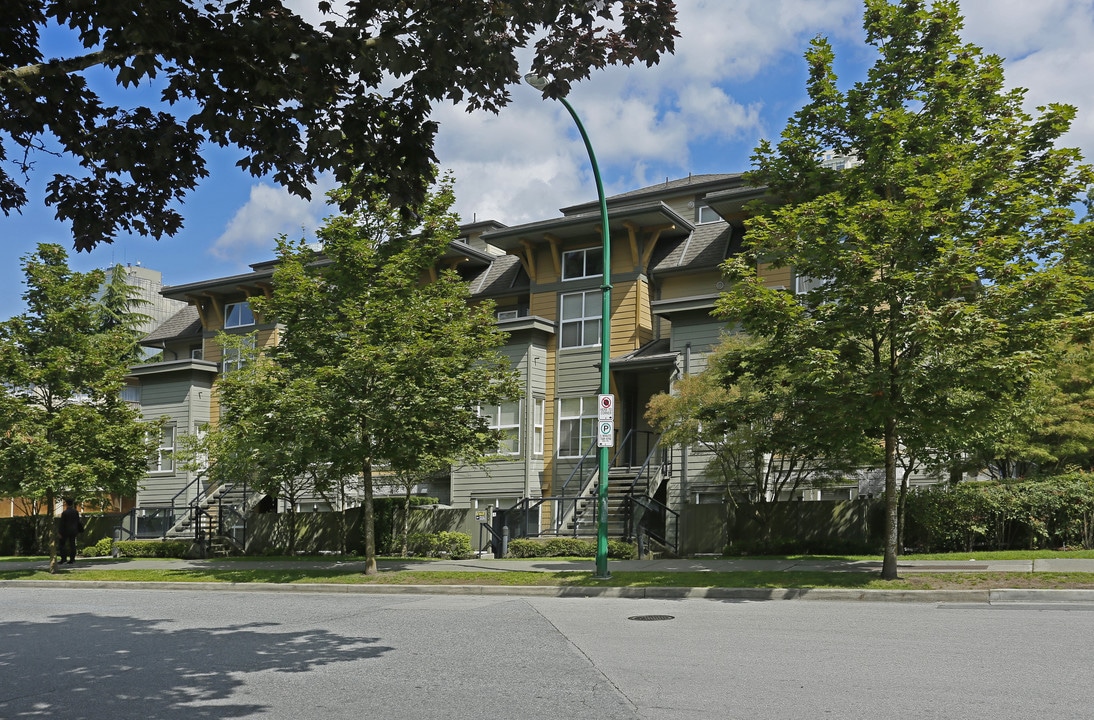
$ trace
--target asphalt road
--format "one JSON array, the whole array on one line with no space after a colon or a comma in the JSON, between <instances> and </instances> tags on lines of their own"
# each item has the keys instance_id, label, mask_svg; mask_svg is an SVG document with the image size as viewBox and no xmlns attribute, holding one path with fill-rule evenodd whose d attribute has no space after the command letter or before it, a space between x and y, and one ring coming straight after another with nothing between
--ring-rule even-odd
<instances>
[{"instance_id":1,"label":"asphalt road","mask_svg":"<svg viewBox=\"0 0 1094 720\"><path fill-rule=\"evenodd\" d=\"M188 720L210 718L459 719L587 718L591 719L798 718L1094 718L1094 692L1090 685L1094 605L958 605L914 603L755 602L394 595L6 587L0 593L0 716L100 720L134 717Z\"/></svg>"}]
</instances>

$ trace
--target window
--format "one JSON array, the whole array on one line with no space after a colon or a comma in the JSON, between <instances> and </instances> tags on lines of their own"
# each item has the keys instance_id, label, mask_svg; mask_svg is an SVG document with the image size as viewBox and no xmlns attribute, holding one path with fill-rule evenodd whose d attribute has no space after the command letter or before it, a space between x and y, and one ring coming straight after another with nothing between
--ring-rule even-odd
<instances>
[{"instance_id":1,"label":"window","mask_svg":"<svg viewBox=\"0 0 1094 720\"><path fill-rule=\"evenodd\" d=\"M504 402L500 405L482 407L479 412L486 418L491 429L500 431L502 435L498 449L499 453L505 455L520 455L520 400Z\"/></svg>"},{"instance_id":2,"label":"window","mask_svg":"<svg viewBox=\"0 0 1094 720\"><path fill-rule=\"evenodd\" d=\"M121 393L121 400L127 403L140 405L141 401L141 386L137 385L127 385L122 388Z\"/></svg>"},{"instance_id":3,"label":"window","mask_svg":"<svg viewBox=\"0 0 1094 720\"><path fill-rule=\"evenodd\" d=\"M195 346L190 348L190 355L191 359L196 360L203 360L203 351L201 346Z\"/></svg>"},{"instance_id":4,"label":"window","mask_svg":"<svg viewBox=\"0 0 1094 720\"><path fill-rule=\"evenodd\" d=\"M598 410L597 396L561 399L559 409L559 432L558 457L581 457L595 439Z\"/></svg>"},{"instance_id":5,"label":"window","mask_svg":"<svg viewBox=\"0 0 1094 720\"><path fill-rule=\"evenodd\" d=\"M700 205L697 210L697 220L698 224L706 224L721 221L722 219L709 205Z\"/></svg>"},{"instance_id":6,"label":"window","mask_svg":"<svg viewBox=\"0 0 1094 720\"><path fill-rule=\"evenodd\" d=\"M544 424L545 402L544 398L536 398L533 400L534 406L533 431L534 435L533 440L534 443L533 450L534 455L542 456L544 451Z\"/></svg>"},{"instance_id":7,"label":"window","mask_svg":"<svg viewBox=\"0 0 1094 720\"><path fill-rule=\"evenodd\" d=\"M815 278L804 275L797 275L795 278L795 294L799 295L804 294L830 283L830 279L826 278Z\"/></svg>"},{"instance_id":8,"label":"window","mask_svg":"<svg viewBox=\"0 0 1094 720\"><path fill-rule=\"evenodd\" d=\"M149 460L149 472L174 472L174 467L173 454L175 447L175 426L165 426L161 430L157 449L154 454Z\"/></svg>"},{"instance_id":9,"label":"window","mask_svg":"<svg viewBox=\"0 0 1094 720\"><path fill-rule=\"evenodd\" d=\"M600 345L602 306L602 291L589 291L562 295L561 300L561 332L560 347L564 348Z\"/></svg>"},{"instance_id":10,"label":"window","mask_svg":"<svg viewBox=\"0 0 1094 720\"><path fill-rule=\"evenodd\" d=\"M232 328L255 325L255 319L248 301L237 303L230 303L225 306L225 319L224 328Z\"/></svg>"},{"instance_id":11,"label":"window","mask_svg":"<svg viewBox=\"0 0 1094 720\"><path fill-rule=\"evenodd\" d=\"M238 348L224 348L222 360L222 373L228 373L240 369L246 364L250 352L254 347L254 337L245 338L243 352Z\"/></svg>"},{"instance_id":12,"label":"window","mask_svg":"<svg viewBox=\"0 0 1094 720\"><path fill-rule=\"evenodd\" d=\"M562 280L570 280L603 275L603 247L563 252L562 257Z\"/></svg>"}]
</instances>

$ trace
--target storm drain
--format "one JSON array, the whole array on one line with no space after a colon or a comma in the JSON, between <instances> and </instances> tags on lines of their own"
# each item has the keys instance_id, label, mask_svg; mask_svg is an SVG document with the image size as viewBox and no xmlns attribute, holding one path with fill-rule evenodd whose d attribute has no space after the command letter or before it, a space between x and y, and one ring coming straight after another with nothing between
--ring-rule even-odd
<instances>
[{"instance_id":1,"label":"storm drain","mask_svg":"<svg viewBox=\"0 0 1094 720\"><path fill-rule=\"evenodd\" d=\"M628 619L634 621L665 621L674 619L674 616L668 615L638 615L629 617Z\"/></svg>"}]
</instances>

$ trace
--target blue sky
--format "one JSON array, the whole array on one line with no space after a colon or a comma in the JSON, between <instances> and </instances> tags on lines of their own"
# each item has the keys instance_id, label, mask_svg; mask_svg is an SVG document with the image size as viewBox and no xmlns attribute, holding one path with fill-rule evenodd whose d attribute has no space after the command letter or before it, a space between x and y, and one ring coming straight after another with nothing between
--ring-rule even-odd
<instances>
[{"instance_id":1,"label":"blue sky","mask_svg":"<svg viewBox=\"0 0 1094 720\"><path fill-rule=\"evenodd\" d=\"M862 40L860 1L851 0L677 0L680 32L676 53L655 67L608 68L575 87L569 98L584 122L597 154L607 192L612 194L695 173L747 171L751 152L761 137L776 139L787 119L804 101L805 66L802 56L812 36L826 35L835 46L842 87L860 79L875 56ZM435 111L442 128L436 150L443 169L455 173L458 211L464 221L494 219L511 225L556 216L560 207L596 199L585 149L561 104L543 100L529 87L512 88L513 102L497 116L447 105ZM81 270L129 262L162 271L167 285L244 272L250 263L271 259L276 235L308 236L331 211L323 204L324 185L317 188L312 203L296 199L267 181L249 177L234 167L235 152L217 149L209 153L211 174L181 207L186 226L176 237L159 241L132 236L71 257L72 266ZM1094 85L1087 75L1094 66L1094 0L964 0L965 38L1004 58L1008 86L1026 87L1029 109L1054 101L1077 105L1080 114L1065 141L1094 160ZM28 190L32 200L21 215L0 216L0 319L23 310L20 259L41 242L57 242L71 248L68 229L42 203L47 174L39 171ZM290 0L289 4L306 17L318 17L312 0Z\"/></svg>"}]
</instances>

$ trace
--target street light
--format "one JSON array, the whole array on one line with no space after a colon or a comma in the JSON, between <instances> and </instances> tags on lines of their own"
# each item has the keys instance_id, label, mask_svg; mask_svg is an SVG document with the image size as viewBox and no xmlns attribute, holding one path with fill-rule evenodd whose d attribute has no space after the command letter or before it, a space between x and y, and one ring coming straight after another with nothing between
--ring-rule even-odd
<instances>
[{"instance_id":1,"label":"street light","mask_svg":"<svg viewBox=\"0 0 1094 720\"><path fill-rule=\"evenodd\" d=\"M572 117L584 142L590 160L597 191L601 218L602 256L603 271L602 276L601 358L600 363L600 395L610 394L609 366L610 358L611 265L610 242L607 207L602 182L593 148L585 129L577 113L565 98L559 96L560 101ZM598 470L596 578L607 579L611 577L607 566L608 550L607 507L609 456L609 448L601 446L598 450ZM546 79L532 73L524 76L525 81L537 90L543 91L549 83Z\"/></svg>"}]
</instances>

